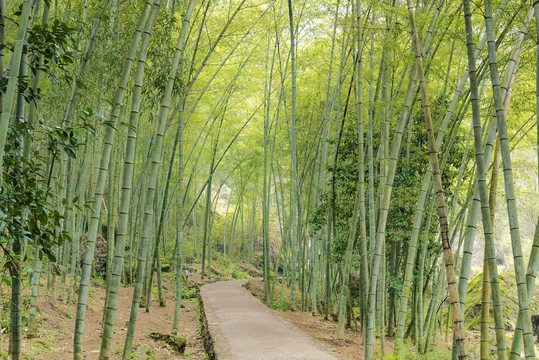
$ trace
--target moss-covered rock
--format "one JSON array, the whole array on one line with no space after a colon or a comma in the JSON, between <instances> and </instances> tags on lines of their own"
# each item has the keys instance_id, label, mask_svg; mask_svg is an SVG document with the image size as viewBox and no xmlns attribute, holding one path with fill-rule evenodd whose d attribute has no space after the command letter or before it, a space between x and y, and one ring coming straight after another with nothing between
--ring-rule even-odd
<instances>
[{"instance_id":1,"label":"moss-covered rock","mask_svg":"<svg viewBox=\"0 0 539 360\"><path fill-rule=\"evenodd\" d=\"M145 344L139 346L135 348L137 349L131 354L131 359L144 360L155 360L156 356L153 350L149 345Z\"/></svg>"},{"instance_id":2,"label":"moss-covered rock","mask_svg":"<svg viewBox=\"0 0 539 360\"><path fill-rule=\"evenodd\" d=\"M162 259L161 267L161 271L164 273L170 273L172 269L171 265L165 261L163 260Z\"/></svg>"},{"instance_id":3,"label":"moss-covered rock","mask_svg":"<svg viewBox=\"0 0 539 360\"><path fill-rule=\"evenodd\" d=\"M186 339L182 337L178 337L173 335L166 334L162 334L157 332L150 333L150 337L155 340L162 341L171 347L171 348L175 353L179 354L183 354L185 350L186 346Z\"/></svg>"},{"instance_id":4,"label":"moss-covered rock","mask_svg":"<svg viewBox=\"0 0 539 360\"><path fill-rule=\"evenodd\" d=\"M505 326L507 330L514 330L516 323L519 310L518 296L515 275L504 272L499 274L500 285L504 315ZM480 330L481 318L482 272L469 281L465 310L465 323L468 330ZM533 314L537 314L539 310L539 300L535 296L531 301L530 307ZM490 309L490 321L491 327L494 327L493 309L491 304Z\"/></svg>"}]
</instances>

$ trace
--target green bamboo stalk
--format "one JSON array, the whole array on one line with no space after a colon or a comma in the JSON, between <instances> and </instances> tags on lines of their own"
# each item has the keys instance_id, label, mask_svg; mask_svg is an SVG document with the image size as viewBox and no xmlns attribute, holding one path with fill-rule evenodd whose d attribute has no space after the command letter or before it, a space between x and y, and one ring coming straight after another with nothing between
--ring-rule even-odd
<instances>
[{"instance_id":1,"label":"green bamboo stalk","mask_svg":"<svg viewBox=\"0 0 539 360\"><path fill-rule=\"evenodd\" d=\"M412 71L397 127L391 147L390 158L389 171L386 184L387 188L384 192L384 199L380 199L380 211L377 226L371 269L369 289L369 302L367 314L367 330L365 336L366 351L365 353L366 359L372 359L374 352L374 338L375 300L370 300L376 298L376 289L378 280L381 258L382 246L385 239L385 230L388 213L392 187L396 171L396 166L400 153L402 138L407 121L410 108L416 89L417 75L417 71Z\"/></svg>"},{"instance_id":2,"label":"green bamboo stalk","mask_svg":"<svg viewBox=\"0 0 539 360\"><path fill-rule=\"evenodd\" d=\"M167 81L160 108L157 122L158 126L155 143L150 155L151 163L150 177L144 214L143 231L139 252L139 260L137 266L137 280L134 291L130 319L123 354L123 359L129 359L134 336L142 287L142 276L145 271L146 261L146 255L149 239L149 231L152 228L151 223L153 216L153 202L156 190L155 185L159 173L158 169L161 162L163 142L169 113L170 112L172 92L180 61L183 57L187 30L179 37L174 53L170 69L168 74Z\"/></svg>"},{"instance_id":3,"label":"green bamboo stalk","mask_svg":"<svg viewBox=\"0 0 539 360\"><path fill-rule=\"evenodd\" d=\"M488 257L487 246L485 246L483 266L482 294L481 307L481 329L480 352L480 358L483 359L488 360L490 354L489 347L489 310L490 302L488 296L491 290L489 276ZM496 193L498 178L499 167L501 156L501 151L499 137L497 137L495 155L493 161L489 197L489 204L491 220L492 224L494 224L494 214L496 203Z\"/></svg>"},{"instance_id":4,"label":"green bamboo stalk","mask_svg":"<svg viewBox=\"0 0 539 360\"><path fill-rule=\"evenodd\" d=\"M374 103L373 80L372 78L369 83L369 99L367 139L368 182L369 234L369 244L373 247L375 243L376 227L375 200L374 191L374 183L375 177L374 168L373 147ZM361 243L361 252L363 257L362 266L363 303L362 310L362 330L366 329L367 325L367 312L369 288L369 270L370 260L374 254L367 246L367 241ZM370 63L369 61L371 75L374 76L374 37L375 11L372 11L371 26Z\"/></svg>"},{"instance_id":5,"label":"green bamboo stalk","mask_svg":"<svg viewBox=\"0 0 539 360\"><path fill-rule=\"evenodd\" d=\"M332 95L330 91L333 71L333 62L336 38L340 0L336 4L336 9L334 18L332 42L329 58L329 68L326 89L325 104L324 109L322 137L321 141L322 145L322 150L320 162L320 177L317 186L321 188L326 187L327 171L327 166L326 166L328 154L328 141L329 133L332 128L332 121L333 117L330 114L334 104L336 91Z\"/></svg>"},{"instance_id":6,"label":"green bamboo stalk","mask_svg":"<svg viewBox=\"0 0 539 360\"><path fill-rule=\"evenodd\" d=\"M112 141L116 132L114 128L118 121L120 110L120 105L123 101L124 95L136 50L149 14L153 1L147 0L138 22L132 41L126 56L124 65L117 91L112 112L109 118L112 126L107 130L101 159L99 168L97 184L94 197L93 210L89 224L89 228L83 265L77 310L74 341L74 360L82 360L82 350L86 309L88 300L89 290L89 285L95 247L95 241L98 229L105 182L109 164L112 147Z\"/></svg>"},{"instance_id":7,"label":"green bamboo stalk","mask_svg":"<svg viewBox=\"0 0 539 360\"><path fill-rule=\"evenodd\" d=\"M177 335L179 319L181 309L182 292L183 248L184 205L183 191L183 179L185 166L183 157L184 141L184 130L185 124L183 114L185 103L185 98L180 99L180 108L178 122L178 132L177 136L178 140L178 191L179 197L178 202L179 206L177 228L176 251L176 278L175 307L172 328L172 333ZM191 0L188 10L182 20L182 31L186 32L190 25L190 19L196 0ZM182 51L179 67L179 75L182 80L185 66Z\"/></svg>"},{"instance_id":8,"label":"green bamboo stalk","mask_svg":"<svg viewBox=\"0 0 539 360\"><path fill-rule=\"evenodd\" d=\"M0 155L3 154L8 132L8 128L15 109L15 104L18 92L19 75L21 62L23 55L23 49L30 18L33 8L31 0L23 0L22 5L21 13L17 32L16 39L13 45L13 51L10 58L11 68L7 75L8 80L6 89L1 99L2 103L0 117ZM0 184L2 183L3 165L3 155L0 158ZM21 355L17 354L17 358Z\"/></svg>"},{"instance_id":9,"label":"green bamboo stalk","mask_svg":"<svg viewBox=\"0 0 539 360\"><path fill-rule=\"evenodd\" d=\"M66 201L66 205L64 209L64 220L63 229L73 240L75 237L75 214L73 204L73 195L76 188L75 178L76 170L76 161L75 163L71 157L68 160L65 196ZM60 299L63 300L65 295L66 303L68 300L68 288L66 287L67 277L69 271L70 259L70 251L72 247L70 243L64 241L63 245L62 260L61 262L62 266L62 271L60 285ZM70 271L73 271L72 267Z\"/></svg>"},{"instance_id":10,"label":"green bamboo stalk","mask_svg":"<svg viewBox=\"0 0 539 360\"><path fill-rule=\"evenodd\" d=\"M418 348L418 353L424 353L423 342L424 331L423 312L423 307L424 275L425 263L427 252L427 243L428 243L432 217L431 211L429 211L430 217L428 214L426 224L424 232L425 234L421 248L421 251L419 259L419 270L417 284L417 304L418 308L417 313L418 333L418 337L416 339L416 344Z\"/></svg>"},{"instance_id":11,"label":"green bamboo stalk","mask_svg":"<svg viewBox=\"0 0 539 360\"><path fill-rule=\"evenodd\" d=\"M90 146L92 141L87 133L86 138L84 152L84 157L79 167L80 169L76 187L75 188L75 195L79 199L73 204L78 206L78 213L75 219L75 230L72 237L72 246L71 267L72 271L68 289L67 301L72 304L73 300L72 295L74 290L75 284L77 281L80 267L76 265L79 264L80 252L80 243L85 225L86 219L84 215L84 211L79 205L84 202L85 194L85 190L88 178L89 164L91 164L90 156L91 156Z\"/></svg>"},{"instance_id":12,"label":"green bamboo stalk","mask_svg":"<svg viewBox=\"0 0 539 360\"><path fill-rule=\"evenodd\" d=\"M264 137L263 141L264 151L263 191L263 202L262 206L263 216L263 255L264 263L263 268L264 290L264 300L267 304L271 304L272 300L270 282L270 231L271 181L271 168L268 160L273 161L273 152L270 147L271 126L270 121L271 98L275 60L277 49L277 43L273 47L271 62L269 73L269 78L265 76L265 96L266 100L265 104L264 131ZM271 36L268 33L267 53L269 53ZM226 217L228 214L228 203L227 206L227 212L225 215L225 222L224 227L226 230ZM268 63L266 63L266 73L268 73ZM268 159L268 155L271 150L271 159Z\"/></svg>"},{"instance_id":13,"label":"green bamboo stalk","mask_svg":"<svg viewBox=\"0 0 539 360\"><path fill-rule=\"evenodd\" d=\"M408 300L408 296L411 284L413 274L413 270L417 253L417 244L424 212L428 189L430 185L432 177L432 169L430 163L421 187L419 198L415 212L411 237L408 248L403 285L397 319L397 334L395 340L396 344L395 348L398 353L402 345ZM455 109L468 79L468 73L467 70L461 78L455 91L452 99L446 112L439 131L436 145L438 149L441 145L451 118L455 116ZM478 216L479 207L474 211L470 211L471 221L469 229L471 229L469 238L473 239L473 236ZM486 37L483 37L476 49L476 57L479 55L486 42ZM507 2L508 1L504 1L496 16L496 23ZM459 281L459 297L464 298L465 294L461 291L463 287ZM472 254L470 249L467 253L465 249L465 254ZM462 268L466 268L464 261ZM473 203L478 205L478 201ZM461 273L461 279L463 278Z\"/></svg>"},{"instance_id":14,"label":"green bamboo stalk","mask_svg":"<svg viewBox=\"0 0 539 360\"><path fill-rule=\"evenodd\" d=\"M492 220L489 204L489 198L486 181L487 170L483 155L482 136L480 118L479 99L477 87L477 78L474 53L473 32L471 18L471 13L469 1L464 0L465 18L467 42L470 80L471 98L473 114L474 140L476 157L478 186L481 204L481 211L483 223L485 239L485 250L488 260L488 271L490 279L496 330L496 335L498 355L498 359L506 359L507 355L506 351L503 312L496 260Z\"/></svg>"},{"instance_id":15,"label":"green bamboo stalk","mask_svg":"<svg viewBox=\"0 0 539 360\"><path fill-rule=\"evenodd\" d=\"M539 218L538 218L535 229L531 253L528 264L526 276L527 292L530 299L531 299L533 295L536 276L539 264ZM514 360L518 359L522 350L522 314L519 313L516 326L510 353L509 359ZM539 118L537 117L539 114L539 39L536 38L536 122L539 122ZM534 14L535 18L536 30L539 29L539 2L534 0L533 5ZM539 136L538 137L538 142L537 151L539 157ZM539 135L539 126L537 128L537 134Z\"/></svg>"},{"instance_id":16,"label":"green bamboo stalk","mask_svg":"<svg viewBox=\"0 0 539 360\"><path fill-rule=\"evenodd\" d=\"M224 113L220 121L216 136L213 142L212 148L212 157L207 184L206 185L206 198L204 222L204 234L203 241L202 262L202 266L201 277L204 278L205 263L206 247L208 247L208 269L211 273L211 246L210 242L211 240L209 228L210 226L211 204L211 192L213 175L215 170L215 161L218 143L220 135L221 128L223 123Z\"/></svg>"},{"instance_id":17,"label":"green bamboo stalk","mask_svg":"<svg viewBox=\"0 0 539 360\"><path fill-rule=\"evenodd\" d=\"M5 40L5 19L6 7L5 0L0 0L0 43L4 44ZM0 49L0 70L3 75L4 71L4 63L5 53L4 48ZM2 112L1 110L3 102L2 98L3 94L0 94L0 113Z\"/></svg>"},{"instance_id":18,"label":"green bamboo stalk","mask_svg":"<svg viewBox=\"0 0 539 360\"><path fill-rule=\"evenodd\" d=\"M464 244L464 251L459 282L459 293L462 310L465 307L466 295L469 273L470 273L473 247L475 236L476 224L478 220L480 205L478 185L476 180L472 206L469 215ZM518 60L521 50L522 42L526 33L527 25L531 19L531 13L529 13L513 49L507 65L504 79L504 92L506 107L508 107L511 93L512 83L516 74ZM486 164L490 163L490 159L493 149L496 136L496 120L494 113L490 126L486 126L484 141L485 152L484 156ZM504 8L507 2L504 2L498 11L496 18L499 18L500 10ZM454 358L456 355L456 350L454 347ZM479 53L475 51L475 57ZM486 40L485 36L482 40ZM483 87L485 80L483 80ZM508 89L507 93L505 89Z\"/></svg>"},{"instance_id":19,"label":"green bamboo stalk","mask_svg":"<svg viewBox=\"0 0 539 360\"><path fill-rule=\"evenodd\" d=\"M34 262L34 270L31 281L32 291L30 298L30 306L28 324L28 337L32 337L35 336L37 320L36 321L37 305L37 299L39 288L39 283L41 272L41 260L39 256L40 248L36 249L36 256ZM28 120L31 126L35 124L36 116L36 102L35 100L30 103L29 108ZM0 24L0 43L4 43L4 11L5 5L3 0L2 0L0 6L1 17ZM23 140L23 157L29 158L31 146L31 139L25 137ZM32 88L35 92L39 86L41 72L37 70L36 74L32 78ZM42 16L42 24L45 24L48 20L49 8L46 4ZM38 69L41 65L43 60L42 55L38 55ZM0 56L2 58L0 68L3 72L3 55L4 51L2 48Z\"/></svg>"},{"instance_id":20,"label":"green bamboo stalk","mask_svg":"<svg viewBox=\"0 0 539 360\"><path fill-rule=\"evenodd\" d=\"M22 328L22 278L24 270L24 264L25 244L23 236L23 222L17 224L17 230L13 235L13 242L11 246L11 253L9 256L8 265L11 279L10 316L10 327L9 350L12 359L19 360L21 356ZM25 121L24 100L22 93L19 89L17 92L14 121L14 125L17 126ZM26 70L27 66L22 61L26 56L25 50L23 51L18 71L18 76L23 79L26 75ZM14 149L14 158L20 160L21 154L20 149ZM16 166L13 170L13 176L20 176L19 170ZM0 154L3 158L2 150ZM23 221L25 217L23 213Z\"/></svg>"},{"instance_id":21,"label":"green bamboo stalk","mask_svg":"<svg viewBox=\"0 0 539 360\"><path fill-rule=\"evenodd\" d=\"M362 87L363 83L362 74L362 39L361 16L361 4L360 0L356 0L355 8L356 16L356 23L358 27L358 32L357 43L358 49L356 70L356 81L355 85L357 106L356 113L358 144L358 172L359 176L351 227L348 236L343 277L343 282L340 296L339 317L338 331L340 339L344 339L344 328L347 303L352 301L349 292L349 281L351 269L351 263L354 244L356 239L357 225L359 222L360 232L360 239L362 246L362 251L365 251L367 242L365 212L365 193L364 144L363 113L363 96ZM362 260L362 274L365 276L367 272L367 262ZM365 253L361 254L365 257Z\"/></svg>"},{"instance_id":22,"label":"green bamboo stalk","mask_svg":"<svg viewBox=\"0 0 539 360\"><path fill-rule=\"evenodd\" d=\"M441 266L440 270L437 277L435 284L433 284L434 292L433 296L431 300L431 306L433 315L431 316L428 327L425 343L424 350L425 352L429 351L430 344L436 341L430 339L436 337L437 312L434 308L438 304L441 291L442 280L445 276L445 267Z\"/></svg>"},{"instance_id":23,"label":"green bamboo stalk","mask_svg":"<svg viewBox=\"0 0 539 360\"><path fill-rule=\"evenodd\" d=\"M516 279L519 302L519 308L522 315L524 346L526 359L531 359L535 358L534 342L531 321L531 313L529 307L529 299L524 274L524 266L522 255L518 218L512 173L511 159L504 106L497 66L495 42L492 15L492 6L490 0L485 0L485 19L489 59L489 66L497 119L498 130L501 146L505 185L506 197L510 227Z\"/></svg>"},{"instance_id":24,"label":"green bamboo stalk","mask_svg":"<svg viewBox=\"0 0 539 360\"><path fill-rule=\"evenodd\" d=\"M463 319L459 299L456 278L453 265L453 257L448 237L448 228L441 176L437 155L436 144L433 133L431 115L426 83L424 76L421 51L415 23L415 19L413 7L411 0L407 0L407 4L412 34L412 37L421 94L421 98L428 136L431 160L435 185L436 194L440 224L440 231L442 240L446 271L454 328L457 345L459 359L468 359Z\"/></svg>"},{"instance_id":25,"label":"green bamboo stalk","mask_svg":"<svg viewBox=\"0 0 539 360\"><path fill-rule=\"evenodd\" d=\"M263 134L263 143L264 153L263 157L264 161L263 170L263 181L262 216L263 228L262 232L263 238L263 271L264 293L263 301L267 304L271 304L270 291L269 256L269 213L270 203L269 199L270 193L270 189L268 185L269 176L268 171L268 158L269 132L270 121L269 117L270 109L271 85L276 46L274 48L269 82L265 76L265 85L264 89L266 102L264 104L265 110ZM269 35L266 51L266 57L268 55L270 44ZM266 62L266 75L268 71L268 65Z\"/></svg>"},{"instance_id":26,"label":"green bamboo stalk","mask_svg":"<svg viewBox=\"0 0 539 360\"><path fill-rule=\"evenodd\" d=\"M80 257L80 242L82 238L82 234L85 227L86 221L84 214L84 210L79 205L84 202L85 195L84 194L87 183L90 158L90 142L89 135L87 135L85 148L84 157L79 168L79 175L77 180L77 184L75 188L75 195L79 199L73 204L77 206L77 214L75 217L74 231L72 239L71 272L71 277L69 282L67 299L68 303L73 303L73 295L75 284L77 281L80 267L78 266Z\"/></svg>"},{"instance_id":27,"label":"green bamboo stalk","mask_svg":"<svg viewBox=\"0 0 539 360\"><path fill-rule=\"evenodd\" d=\"M291 308L295 310L296 284L297 251L298 213L300 199L299 194L299 187L297 170L296 137L296 96L297 91L296 80L296 52L295 31L293 17L292 1L288 0L288 11L289 15L291 48L290 47L292 92L291 97L291 125L290 138L292 169L292 186L291 221L291 247L292 253L291 286Z\"/></svg>"},{"instance_id":28,"label":"green bamboo stalk","mask_svg":"<svg viewBox=\"0 0 539 360\"><path fill-rule=\"evenodd\" d=\"M160 206L159 202L160 198L158 189L161 189L159 173L156 178L155 188L156 190L153 202L153 214L150 238L152 242L149 246L147 253L145 272L143 295L145 299L145 311L150 313L150 310L152 299L153 281L155 268L157 267L157 277L158 297L161 306L163 300L162 295L162 288L160 262L160 253L159 253L161 245L160 237L158 235L158 219L157 214L160 214L159 207ZM167 154L162 154L163 158Z\"/></svg>"},{"instance_id":29,"label":"green bamboo stalk","mask_svg":"<svg viewBox=\"0 0 539 360\"><path fill-rule=\"evenodd\" d=\"M163 231L163 225L165 221L165 215L168 202L169 185L176 151L179 142L182 141L183 146L183 140L184 118L184 110L186 97L182 94L180 98L179 111L178 127L169 164L166 175L165 188L163 192L163 204L159 219L159 225L157 231L157 243L159 246ZM181 226L179 225L177 236L176 247L177 254L176 258L181 261L182 256L181 251L178 247L183 245L183 201L181 193L178 198L182 201L180 206ZM176 294L177 296L176 302L177 306L181 306L181 277L182 267L180 263L177 274L180 278L177 282ZM182 18L182 30L188 33L191 13L193 9L189 8L187 14L189 17ZM184 64L185 60L182 52L178 73L180 82L183 82L184 76ZM159 260L156 247L150 273L149 281L151 285L153 274L156 259ZM184 165L180 164L180 173L178 183L179 191L183 193L183 181L182 177ZM177 331L177 318L173 324L173 331ZM147 312L151 302L147 301ZM160 267L158 267L158 279L159 277ZM183 153L179 155L183 160ZM206 123L210 120L210 114ZM197 142L191 150L193 151ZM162 303L162 299L160 299L160 304ZM177 315L179 317L179 309Z\"/></svg>"}]
</instances>

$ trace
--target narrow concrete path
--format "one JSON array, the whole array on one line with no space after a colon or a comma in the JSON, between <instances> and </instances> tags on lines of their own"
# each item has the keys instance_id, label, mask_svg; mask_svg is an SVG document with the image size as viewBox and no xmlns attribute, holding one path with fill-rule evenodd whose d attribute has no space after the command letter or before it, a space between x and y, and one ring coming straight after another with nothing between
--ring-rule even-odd
<instances>
[{"instance_id":1,"label":"narrow concrete path","mask_svg":"<svg viewBox=\"0 0 539 360\"><path fill-rule=\"evenodd\" d=\"M339 359L336 355L321 348L315 340L291 324L280 318L241 286L248 280L236 280L204 285L200 290L202 300L210 334L213 340L215 353L218 360L233 359L243 359L256 360L260 359L307 360L326 360Z\"/></svg>"}]
</instances>

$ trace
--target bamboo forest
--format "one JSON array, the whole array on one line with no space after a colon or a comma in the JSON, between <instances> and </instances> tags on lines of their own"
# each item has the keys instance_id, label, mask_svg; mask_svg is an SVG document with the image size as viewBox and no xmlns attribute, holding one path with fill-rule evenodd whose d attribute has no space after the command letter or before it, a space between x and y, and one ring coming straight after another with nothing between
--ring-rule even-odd
<instances>
[{"instance_id":1,"label":"bamboo forest","mask_svg":"<svg viewBox=\"0 0 539 360\"><path fill-rule=\"evenodd\" d=\"M310 359L472 359L539 360L539 292L534 285L539 273L539 1L501 0L317 0L0 0L0 359Z\"/></svg>"}]
</instances>

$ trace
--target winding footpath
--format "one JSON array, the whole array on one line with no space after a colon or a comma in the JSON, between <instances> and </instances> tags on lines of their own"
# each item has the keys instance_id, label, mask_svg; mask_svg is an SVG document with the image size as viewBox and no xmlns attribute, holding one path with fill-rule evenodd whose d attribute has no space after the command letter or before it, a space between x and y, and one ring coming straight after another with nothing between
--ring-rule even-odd
<instances>
[{"instance_id":1,"label":"winding footpath","mask_svg":"<svg viewBox=\"0 0 539 360\"><path fill-rule=\"evenodd\" d=\"M216 283L202 286L200 291L210 335L213 341L214 350L217 360L240 359L257 360L261 359L304 360L326 360L339 359L336 355L321 348L315 340L294 326L279 317L241 286L248 280L237 280Z\"/></svg>"}]
</instances>

